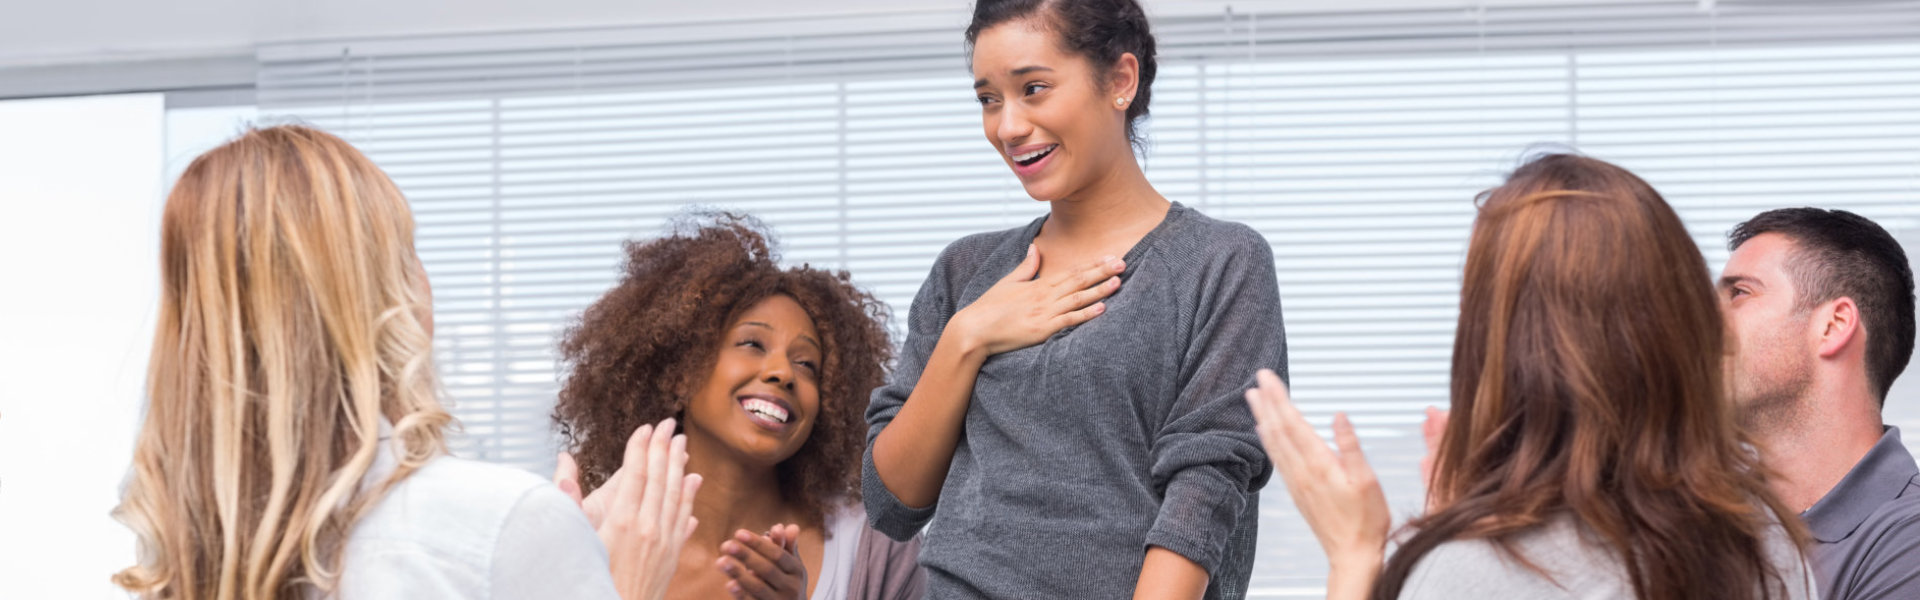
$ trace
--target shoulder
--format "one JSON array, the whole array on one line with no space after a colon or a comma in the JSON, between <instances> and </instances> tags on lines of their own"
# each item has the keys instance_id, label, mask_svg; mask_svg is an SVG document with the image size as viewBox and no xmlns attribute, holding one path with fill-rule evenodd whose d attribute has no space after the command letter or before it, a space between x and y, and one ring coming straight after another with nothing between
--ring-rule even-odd
<instances>
[{"instance_id":1,"label":"shoulder","mask_svg":"<svg viewBox=\"0 0 1920 600\"><path fill-rule=\"evenodd\" d=\"M1195 303L1189 310L1205 314L1228 315L1229 320L1280 321L1279 283L1272 249L1264 237L1247 224L1213 218L1187 207L1176 205L1169 214L1164 232L1157 236L1152 251L1159 257L1151 268L1161 272L1168 280L1180 282L1193 293L1185 298Z\"/></svg>"},{"instance_id":2,"label":"shoulder","mask_svg":"<svg viewBox=\"0 0 1920 600\"><path fill-rule=\"evenodd\" d=\"M526 471L439 455L406 476L354 524L342 554L341 598L527 598L508 589L528 587L529 581L546 581L550 591L554 573L577 571L567 590L596 590L612 583L593 576L595 556L604 556L585 517L562 492ZM538 562L538 577L501 577L501 566L511 571L523 563L533 570ZM583 591L577 598L607 598L607 594ZM546 557L548 561L526 560L525 553ZM596 568L605 573L605 558L600 559Z\"/></svg>"},{"instance_id":3,"label":"shoulder","mask_svg":"<svg viewBox=\"0 0 1920 600\"><path fill-rule=\"evenodd\" d=\"M1201 272L1230 276L1250 272L1271 274L1273 270L1273 255L1270 243L1257 230L1243 223L1219 219L1206 215L1195 209L1176 205L1168 217L1178 221L1171 223L1161 243L1163 251L1173 260L1188 268L1205 269Z\"/></svg>"},{"instance_id":4,"label":"shoulder","mask_svg":"<svg viewBox=\"0 0 1920 600\"><path fill-rule=\"evenodd\" d=\"M1501 568L1506 560L1495 545L1485 540L1453 540L1439 544L1418 559L1408 578L1406 588L1411 589L1422 583L1429 586L1438 584L1455 585L1463 574L1475 577L1491 577L1506 570Z\"/></svg>"},{"instance_id":5,"label":"shoulder","mask_svg":"<svg viewBox=\"0 0 1920 600\"><path fill-rule=\"evenodd\" d=\"M394 486L353 527L344 547L340 599L433 598L529 598L555 591L555 581L564 581L565 597L612 598L605 557L590 526L571 500L539 477L511 468L445 456L434 458Z\"/></svg>"},{"instance_id":6,"label":"shoulder","mask_svg":"<svg viewBox=\"0 0 1920 600\"><path fill-rule=\"evenodd\" d=\"M438 504L451 500L447 508L466 507L476 512L503 514L512 510L529 493L546 490L552 487L547 481L526 471L500 465L449 456L440 456L417 471L402 484L422 493L418 500ZM454 494L451 498L442 494Z\"/></svg>"},{"instance_id":7,"label":"shoulder","mask_svg":"<svg viewBox=\"0 0 1920 600\"><path fill-rule=\"evenodd\" d=\"M1916 473L1910 477L1907 484L1898 497L1882 506L1881 512L1891 521L1899 523L1903 527L1909 530L1920 528L1920 473Z\"/></svg>"},{"instance_id":8,"label":"shoulder","mask_svg":"<svg viewBox=\"0 0 1920 600\"><path fill-rule=\"evenodd\" d=\"M1526 583L1525 573L1507 564L1494 545L1483 540L1457 540L1441 543L1419 558L1401 587L1398 598L1466 598L1474 596L1489 597L1521 597L1513 593Z\"/></svg>"},{"instance_id":9,"label":"shoulder","mask_svg":"<svg viewBox=\"0 0 1920 600\"><path fill-rule=\"evenodd\" d=\"M1270 245L1263 235L1252 227L1240 222L1215 218L1196 209L1176 204L1170 211L1170 218L1177 218L1170 228L1168 238L1178 244L1201 246L1233 251L1245 251L1260 250L1270 254Z\"/></svg>"},{"instance_id":10,"label":"shoulder","mask_svg":"<svg viewBox=\"0 0 1920 600\"><path fill-rule=\"evenodd\" d=\"M349 545L402 545L448 554L481 564L488 563L500 532L517 513L552 511L571 501L536 476L520 470L448 456L434 458L393 487L356 525L349 537Z\"/></svg>"},{"instance_id":11,"label":"shoulder","mask_svg":"<svg viewBox=\"0 0 1920 600\"><path fill-rule=\"evenodd\" d=\"M1614 555L1586 537L1570 519L1562 517L1514 537L1509 547L1542 571L1532 569L1494 542L1486 540L1458 540L1442 543L1417 563L1402 589L1401 598L1460 597L1518 597L1541 598L1566 597L1575 590L1583 597L1631 597L1633 593L1625 572Z\"/></svg>"},{"instance_id":12,"label":"shoulder","mask_svg":"<svg viewBox=\"0 0 1920 600\"><path fill-rule=\"evenodd\" d=\"M1879 506L1861 526L1861 530L1869 535L1876 555L1898 556L1905 560L1920 560L1920 550L1920 475L1915 475L1900 496Z\"/></svg>"}]
</instances>

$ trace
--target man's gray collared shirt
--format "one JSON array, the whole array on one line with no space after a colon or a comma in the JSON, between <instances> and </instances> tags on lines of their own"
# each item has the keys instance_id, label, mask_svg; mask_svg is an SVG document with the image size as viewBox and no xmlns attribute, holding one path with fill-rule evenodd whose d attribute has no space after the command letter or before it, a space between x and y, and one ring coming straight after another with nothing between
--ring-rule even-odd
<instances>
[{"instance_id":1,"label":"man's gray collared shirt","mask_svg":"<svg viewBox=\"0 0 1920 600\"><path fill-rule=\"evenodd\" d=\"M1827 600L1920 600L1920 467L1901 441L1898 428L1889 426L1879 441L1826 496L1802 514L1815 540L1809 553L1821 590L1821 597Z\"/></svg>"}]
</instances>

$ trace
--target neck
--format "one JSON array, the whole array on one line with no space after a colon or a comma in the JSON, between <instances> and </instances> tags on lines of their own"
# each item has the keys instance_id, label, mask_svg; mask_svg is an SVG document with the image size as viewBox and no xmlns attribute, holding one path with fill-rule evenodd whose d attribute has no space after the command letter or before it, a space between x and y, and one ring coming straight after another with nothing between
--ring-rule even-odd
<instances>
[{"instance_id":1,"label":"neck","mask_svg":"<svg viewBox=\"0 0 1920 600\"><path fill-rule=\"evenodd\" d=\"M1766 464L1774 472L1769 486L1793 511L1804 512L1828 494L1883 436L1883 425L1876 397L1865 388L1864 377L1857 377L1861 381L1839 385L1812 385L1808 395L1796 404L1805 409L1801 415L1783 421L1756 433L1763 450Z\"/></svg>"},{"instance_id":2,"label":"neck","mask_svg":"<svg viewBox=\"0 0 1920 600\"><path fill-rule=\"evenodd\" d=\"M742 529L754 532L766 531L774 524L796 522L796 515L781 493L773 467L752 465L733 456L728 448L706 436L689 434L687 443L689 453L687 472L700 474L703 480L693 507L693 514L699 521L687 547L717 548L720 543Z\"/></svg>"},{"instance_id":3,"label":"neck","mask_svg":"<svg viewBox=\"0 0 1920 600\"><path fill-rule=\"evenodd\" d=\"M1138 165L1129 155L1098 179L1069 197L1052 201L1045 232L1069 241L1092 241L1119 232L1130 231L1149 215L1163 215L1170 203L1153 188Z\"/></svg>"}]
</instances>

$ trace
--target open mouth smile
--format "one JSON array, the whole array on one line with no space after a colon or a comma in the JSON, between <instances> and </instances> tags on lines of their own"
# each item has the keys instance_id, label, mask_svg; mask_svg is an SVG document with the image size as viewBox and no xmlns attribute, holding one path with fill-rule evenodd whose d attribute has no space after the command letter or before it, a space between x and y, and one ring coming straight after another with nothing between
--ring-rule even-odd
<instances>
[{"instance_id":1,"label":"open mouth smile","mask_svg":"<svg viewBox=\"0 0 1920 600\"><path fill-rule=\"evenodd\" d=\"M793 412L791 404L784 400L774 396L762 394L745 394L736 398L742 408L747 414L750 420L764 428L774 431L780 431L787 428Z\"/></svg>"},{"instance_id":2,"label":"open mouth smile","mask_svg":"<svg viewBox=\"0 0 1920 600\"><path fill-rule=\"evenodd\" d=\"M1020 154L1013 154L1009 156L1015 163L1023 167L1034 165L1057 149L1058 144L1052 144L1036 150Z\"/></svg>"}]
</instances>

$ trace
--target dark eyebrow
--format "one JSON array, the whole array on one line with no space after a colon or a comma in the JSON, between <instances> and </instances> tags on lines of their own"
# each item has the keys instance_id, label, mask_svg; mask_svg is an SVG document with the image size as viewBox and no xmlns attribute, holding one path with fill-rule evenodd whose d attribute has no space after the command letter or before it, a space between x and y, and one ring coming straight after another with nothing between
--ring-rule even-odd
<instances>
[{"instance_id":1,"label":"dark eyebrow","mask_svg":"<svg viewBox=\"0 0 1920 600\"><path fill-rule=\"evenodd\" d=\"M1761 281L1752 277L1743 275L1731 275L1721 277L1718 283L1718 288L1725 289L1746 281L1758 287L1765 287Z\"/></svg>"},{"instance_id":2,"label":"dark eyebrow","mask_svg":"<svg viewBox=\"0 0 1920 600\"><path fill-rule=\"evenodd\" d=\"M1036 65L1031 65L1013 69L1010 73L1015 76L1025 75L1030 73L1043 71L1048 72L1053 72L1052 68ZM988 81L984 78L978 78L974 84L975 88L985 87Z\"/></svg>"},{"instance_id":3,"label":"dark eyebrow","mask_svg":"<svg viewBox=\"0 0 1920 600\"><path fill-rule=\"evenodd\" d=\"M798 338L813 345L816 350L823 348L822 344L811 336L802 334ZM771 325L761 322L742 322L741 327L751 326L769 330L775 329Z\"/></svg>"}]
</instances>

